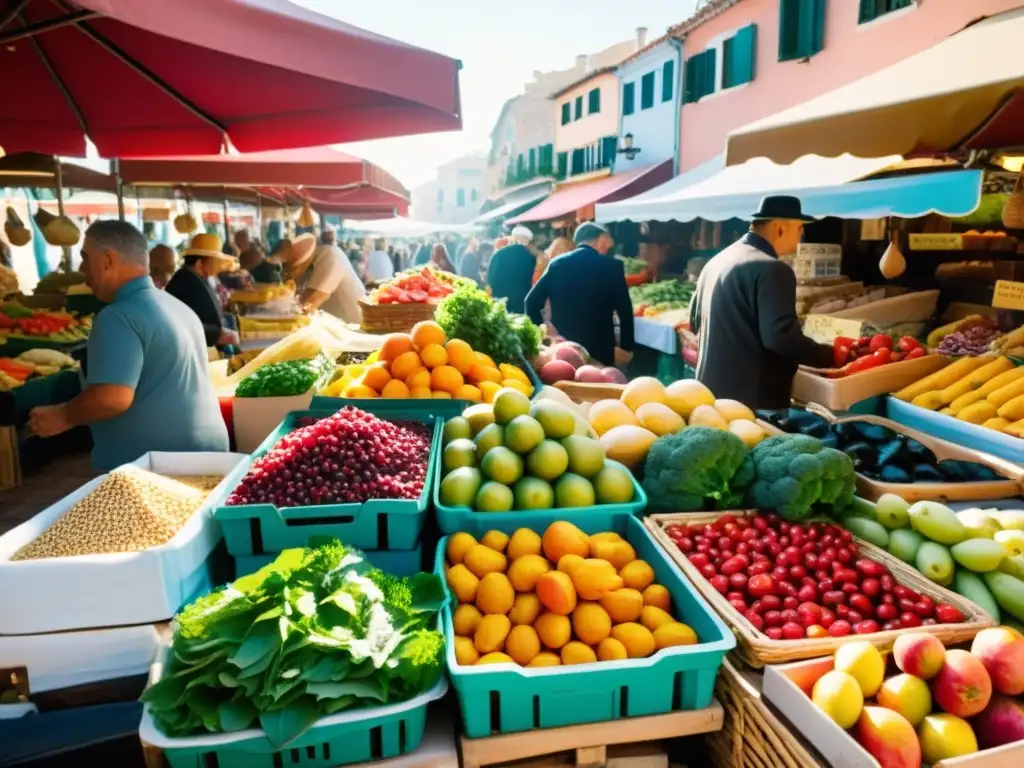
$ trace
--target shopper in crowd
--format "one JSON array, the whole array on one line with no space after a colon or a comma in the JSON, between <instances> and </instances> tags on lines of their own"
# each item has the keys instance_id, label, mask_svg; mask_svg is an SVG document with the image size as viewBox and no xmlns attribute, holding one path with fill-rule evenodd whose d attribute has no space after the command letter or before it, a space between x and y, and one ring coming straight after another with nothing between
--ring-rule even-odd
<instances>
[{"instance_id":1,"label":"shopper in crowd","mask_svg":"<svg viewBox=\"0 0 1024 768\"><path fill-rule=\"evenodd\" d=\"M488 242L478 246L475 239L470 242L474 245L464 252L458 264L458 274L462 277L473 280L480 288L483 284L483 259L485 255L489 259L494 249Z\"/></svg>"},{"instance_id":2,"label":"shopper in crowd","mask_svg":"<svg viewBox=\"0 0 1024 768\"><path fill-rule=\"evenodd\" d=\"M87 424L93 433L92 465L98 471L109 471L150 451L188 452L229 450L229 439L209 373L203 329L194 312L170 294L157 290L150 277L146 238L128 222L104 220L93 223L85 233L81 269L96 298L109 304L93 320L84 367L85 387L82 393L65 404L34 407L27 422L31 432L40 437L50 437Z\"/></svg>"},{"instance_id":3,"label":"shopper in crowd","mask_svg":"<svg viewBox=\"0 0 1024 768\"><path fill-rule=\"evenodd\" d=\"M531 287L533 274L536 266L538 253L531 245L533 234L529 228L519 225L512 230L510 244L496 251L490 261L487 273L487 282L491 289L493 297L497 299L506 299L507 311L522 314L525 310L525 298Z\"/></svg>"},{"instance_id":4,"label":"shopper in crowd","mask_svg":"<svg viewBox=\"0 0 1024 768\"><path fill-rule=\"evenodd\" d=\"M697 378L721 398L736 399L754 409L780 409L789 407L792 381L799 364L821 367L832 366L832 346L817 343L803 334L796 313L796 278L793 270L777 257L795 252L802 236L804 223L814 220L802 213L800 199L790 196L770 196L763 199L759 210L752 216L750 229L742 238L713 257L701 271L690 307L691 330L699 337ZM736 363L743 360L743 374L737 376Z\"/></svg>"},{"instance_id":5,"label":"shopper in crowd","mask_svg":"<svg viewBox=\"0 0 1024 768\"><path fill-rule=\"evenodd\" d=\"M442 243L438 243L433 246L431 253L430 264L437 270L455 274L456 270L450 258L447 246Z\"/></svg>"},{"instance_id":6,"label":"shopper in crowd","mask_svg":"<svg viewBox=\"0 0 1024 768\"><path fill-rule=\"evenodd\" d=\"M194 236L183 254L184 265L178 269L166 287L167 292L191 308L201 322L208 347L236 345L240 342L237 333L225 326L222 304L215 282L219 273L237 268L237 261L223 253L220 238L212 234L201 233Z\"/></svg>"},{"instance_id":7,"label":"shopper in crowd","mask_svg":"<svg viewBox=\"0 0 1024 768\"><path fill-rule=\"evenodd\" d=\"M158 244L149 251L149 273L156 287L161 290L165 288L171 279L176 269L176 255L174 250L165 244Z\"/></svg>"},{"instance_id":8,"label":"shopper in crowd","mask_svg":"<svg viewBox=\"0 0 1024 768\"><path fill-rule=\"evenodd\" d=\"M429 241L425 241L419 248L416 253L413 262L413 266L418 267L424 266L430 262L432 250L432 245Z\"/></svg>"},{"instance_id":9,"label":"shopper in crowd","mask_svg":"<svg viewBox=\"0 0 1024 768\"><path fill-rule=\"evenodd\" d=\"M240 255L240 266L249 273L255 283L266 284L278 284L282 282L282 265L266 259L263 252L259 247L252 246Z\"/></svg>"},{"instance_id":10,"label":"shopper in crowd","mask_svg":"<svg viewBox=\"0 0 1024 768\"><path fill-rule=\"evenodd\" d=\"M541 258L538 258L536 267L533 275L532 282L536 283L540 278L550 261L572 250L574 246L573 242L569 237L561 236L554 239L543 253Z\"/></svg>"},{"instance_id":11,"label":"shopper in crowd","mask_svg":"<svg viewBox=\"0 0 1024 768\"><path fill-rule=\"evenodd\" d=\"M366 289L354 268L350 259L337 245L323 243L318 246L314 234L298 236L292 244L290 271L295 277L299 291L299 304L314 309L320 309L348 323L361 323L361 310L358 300L366 295Z\"/></svg>"},{"instance_id":12,"label":"shopper in crowd","mask_svg":"<svg viewBox=\"0 0 1024 768\"><path fill-rule=\"evenodd\" d=\"M368 283L379 283L388 280L393 277L395 270L393 262L388 252L388 245L384 239L380 238L375 241L371 250L366 257L366 265L365 278Z\"/></svg>"},{"instance_id":13,"label":"shopper in crowd","mask_svg":"<svg viewBox=\"0 0 1024 768\"><path fill-rule=\"evenodd\" d=\"M545 304L550 301L552 323L562 336L585 347L593 359L605 365L625 366L632 359L634 340L632 307L622 262L608 255L614 243L612 237L604 227L594 223L584 223L578 227L574 235L575 250L552 259L538 281L529 292L526 301L526 312L535 323L542 323ZM618 344L615 337L615 315L620 325Z\"/></svg>"}]
</instances>

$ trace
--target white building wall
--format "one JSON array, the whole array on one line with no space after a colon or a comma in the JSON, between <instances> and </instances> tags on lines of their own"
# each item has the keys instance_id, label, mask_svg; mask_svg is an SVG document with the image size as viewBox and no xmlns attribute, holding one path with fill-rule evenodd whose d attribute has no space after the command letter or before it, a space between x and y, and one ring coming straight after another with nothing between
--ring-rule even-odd
<instances>
[{"instance_id":1,"label":"white building wall","mask_svg":"<svg viewBox=\"0 0 1024 768\"><path fill-rule=\"evenodd\" d=\"M675 158L679 144L677 129L681 113L680 92L682 81L682 58L680 46L672 40L666 40L638 58L622 65L617 72L620 94L624 94L626 84L633 83L634 97L633 114L624 115L626 102L624 95L620 101L620 148L624 134L632 133L634 146L643 150L630 161L623 155L619 155L615 167L616 173L622 173L636 167ZM642 80L644 75L654 72L654 105L647 109L642 109ZM672 62L672 75L671 98L664 101L665 64L668 60Z\"/></svg>"},{"instance_id":2,"label":"white building wall","mask_svg":"<svg viewBox=\"0 0 1024 768\"><path fill-rule=\"evenodd\" d=\"M439 167L437 178L412 190L411 199L411 216L417 220L445 224L459 224L466 223L477 217L486 198L486 174L487 158L482 155L470 155L452 161Z\"/></svg>"}]
</instances>

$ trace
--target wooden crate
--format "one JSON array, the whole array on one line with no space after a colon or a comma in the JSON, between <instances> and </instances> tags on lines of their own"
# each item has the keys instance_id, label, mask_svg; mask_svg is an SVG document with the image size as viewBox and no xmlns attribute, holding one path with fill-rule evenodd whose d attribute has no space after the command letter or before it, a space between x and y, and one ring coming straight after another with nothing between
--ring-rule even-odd
<instances>
[{"instance_id":1,"label":"wooden crate","mask_svg":"<svg viewBox=\"0 0 1024 768\"><path fill-rule=\"evenodd\" d=\"M714 588L673 544L665 531L666 526L672 524L701 525L712 522L728 512L662 514L651 515L643 522L678 566L733 631L738 642L733 657L752 668L832 655L839 646L850 640L868 640L881 650L889 650L903 630L893 630L861 635L793 640L773 640L757 629L729 604L725 597ZM953 605L965 616L965 622L957 624L938 624L914 630L936 635L946 646L971 640L978 631L993 625L993 619L974 603L930 581L917 571L882 549L855 538L863 556L882 564L890 571L896 581L936 601ZM741 510L728 513L738 517L758 514L753 510Z\"/></svg>"},{"instance_id":2,"label":"wooden crate","mask_svg":"<svg viewBox=\"0 0 1024 768\"><path fill-rule=\"evenodd\" d=\"M716 695L725 710L724 726L722 730L709 736L707 740L712 757L714 768L817 768L821 763L806 744L769 707L760 694L760 674L736 668L728 659L723 662L716 685Z\"/></svg>"},{"instance_id":3,"label":"wooden crate","mask_svg":"<svg viewBox=\"0 0 1024 768\"><path fill-rule=\"evenodd\" d=\"M951 362L950 358L939 355L927 355L920 358L898 362L839 378L829 377L832 371L801 366L794 377L791 395L794 400L801 403L817 403L835 411L846 411L856 404L871 397L894 392L943 368Z\"/></svg>"},{"instance_id":4,"label":"wooden crate","mask_svg":"<svg viewBox=\"0 0 1024 768\"><path fill-rule=\"evenodd\" d=\"M704 710L677 712L657 716L626 718L621 720L513 733L478 739L461 738L462 768L481 768L516 763L519 768L565 765L583 767L653 768L667 764L664 751L657 747L651 748L650 743L674 738L718 731L723 727L723 708L714 699L712 705ZM610 749L620 745L634 745L633 753L627 761ZM519 764L532 758L542 759ZM649 745L640 750L639 745Z\"/></svg>"},{"instance_id":5,"label":"wooden crate","mask_svg":"<svg viewBox=\"0 0 1024 768\"><path fill-rule=\"evenodd\" d=\"M360 298L359 302L362 312L361 331L368 333L392 333L409 332L416 323L433 318L436 309L436 305L429 303L376 304Z\"/></svg>"}]
</instances>

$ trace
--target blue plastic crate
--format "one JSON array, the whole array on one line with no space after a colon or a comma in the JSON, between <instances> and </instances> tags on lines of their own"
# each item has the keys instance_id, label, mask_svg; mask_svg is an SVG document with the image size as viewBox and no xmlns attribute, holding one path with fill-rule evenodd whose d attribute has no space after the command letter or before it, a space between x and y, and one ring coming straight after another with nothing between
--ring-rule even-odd
<instances>
[{"instance_id":1,"label":"blue plastic crate","mask_svg":"<svg viewBox=\"0 0 1024 768\"><path fill-rule=\"evenodd\" d=\"M638 557L652 565L656 580L670 591L673 615L693 628L701 641L698 645L671 647L644 659L530 669L511 664L460 667L455 660L452 614L453 595L443 612L448 672L460 700L466 736L472 738L536 729L703 709L711 704L717 674L725 654L736 647L735 637L636 518L620 515L610 527L598 518L577 525L588 534L613 530L624 536L634 547ZM446 538L439 543L435 561L435 573L444 574ZM538 532L543 533L543 527L525 526Z\"/></svg>"},{"instance_id":2,"label":"blue plastic crate","mask_svg":"<svg viewBox=\"0 0 1024 768\"><path fill-rule=\"evenodd\" d=\"M529 362L523 356L519 356L515 363L519 367L525 372L531 383L534 389L533 394L531 399L536 398L544 384L539 378L538 374Z\"/></svg>"},{"instance_id":3,"label":"blue plastic crate","mask_svg":"<svg viewBox=\"0 0 1024 768\"><path fill-rule=\"evenodd\" d=\"M1005 434L943 414L925 409L890 396L887 400L886 408L888 418L899 423L964 447L985 452L1015 463L1024 464L1024 439Z\"/></svg>"},{"instance_id":4,"label":"blue plastic crate","mask_svg":"<svg viewBox=\"0 0 1024 768\"><path fill-rule=\"evenodd\" d=\"M633 477L634 497L633 501L621 504L609 504L586 507L502 512L477 512L468 507L446 507L441 504L439 498L440 484L443 477L442 452L438 449L433 474L432 498L440 531L447 534L463 531L478 535L490 530L499 530L509 533L524 526L541 530L557 520L572 522L582 528L586 525L595 524L601 530L613 530L617 519L634 516L643 511L647 505L647 496L640 484Z\"/></svg>"},{"instance_id":5,"label":"blue plastic crate","mask_svg":"<svg viewBox=\"0 0 1024 768\"><path fill-rule=\"evenodd\" d=\"M443 678L429 691L404 703L354 710L322 718L285 748L274 751L261 729L251 729L235 733L205 735L177 738L165 737L156 727L146 706L139 729L139 738L143 743L160 748L170 768L280 768L284 766L300 766L304 768L325 768L363 762L376 762L408 753L418 748L424 734L428 704L444 696L449 685Z\"/></svg>"},{"instance_id":6,"label":"blue plastic crate","mask_svg":"<svg viewBox=\"0 0 1024 768\"><path fill-rule=\"evenodd\" d=\"M412 549L417 546L429 505L436 455L440 450L443 420L422 409L400 408L376 400L358 402L361 408L383 418L395 420L418 420L433 426L433 434L423 492L418 500L373 499L359 503L279 508L271 504L225 506L224 501L249 470L251 463L242 464L232 475L223 496L216 501L214 516L221 527L229 554L235 557L279 552L285 549L305 546L311 537L335 537L352 546L365 550ZM339 409L293 411L253 454L254 459L268 452L284 435L293 430L297 420L307 417L324 418Z\"/></svg>"},{"instance_id":7,"label":"blue plastic crate","mask_svg":"<svg viewBox=\"0 0 1024 768\"><path fill-rule=\"evenodd\" d=\"M363 551L371 564L388 573L399 576L411 576L422 571L423 564L423 548L421 543L412 550L379 550ZM235 558L235 579L251 574L273 561L277 557L277 553L239 556Z\"/></svg>"}]
</instances>

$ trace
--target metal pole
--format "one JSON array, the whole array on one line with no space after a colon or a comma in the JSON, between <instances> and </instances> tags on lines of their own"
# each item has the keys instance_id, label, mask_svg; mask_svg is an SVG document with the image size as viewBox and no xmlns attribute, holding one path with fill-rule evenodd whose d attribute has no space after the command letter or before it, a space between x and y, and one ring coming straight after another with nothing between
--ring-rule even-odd
<instances>
[{"instance_id":1,"label":"metal pole","mask_svg":"<svg viewBox=\"0 0 1024 768\"><path fill-rule=\"evenodd\" d=\"M119 159L115 158L112 163L115 181L118 211L118 216L120 221L125 221L125 210L123 196L123 184L120 172ZM138 201L138 193L136 197Z\"/></svg>"},{"instance_id":2,"label":"metal pole","mask_svg":"<svg viewBox=\"0 0 1024 768\"><path fill-rule=\"evenodd\" d=\"M62 164L59 157L54 155L56 183L56 191L59 216L64 217L65 213L63 195ZM61 266L64 272L71 273L71 254L70 247L66 246L62 246L62 255Z\"/></svg>"},{"instance_id":3,"label":"metal pole","mask_svg":"<svg viewBox=\"0 0 1024 768\"><path fill-rule=\"evenodd\" d=\"M228 204L225 190L222 201L224 220L225 242L226 244L231 245L232 242L231 237Z\"/></svg>"}]
</instances>

